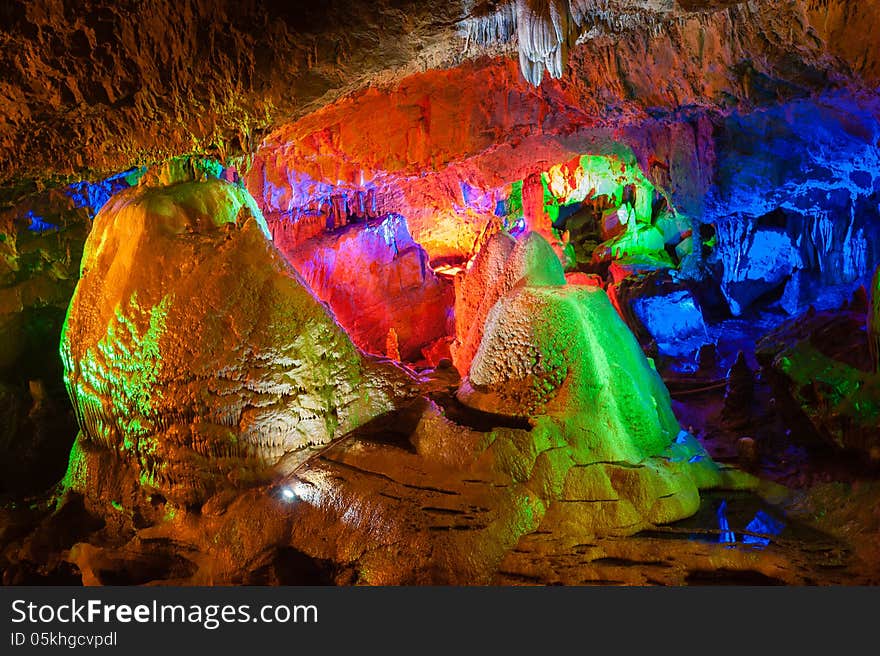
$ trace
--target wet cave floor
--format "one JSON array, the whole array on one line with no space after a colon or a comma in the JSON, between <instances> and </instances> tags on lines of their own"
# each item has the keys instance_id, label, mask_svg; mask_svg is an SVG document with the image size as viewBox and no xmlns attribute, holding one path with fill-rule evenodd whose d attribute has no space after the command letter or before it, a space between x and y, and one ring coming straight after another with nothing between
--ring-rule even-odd
<instances>
[{"instance_id":1,"label":"wet cave floor","mask_svg":"<svg viewBox=\"0 0 880 656\"><path fill-rule=\"evenodd\" d=\"M743 319L729 319L708 327L717 345L716 360L707 372L696 361L668 358L658 368L671 393L673 410L681 425L696 436L714 461L745 470L761 480L756 491L714 490L702 491L699 511L687 519L629 536L604 536L583 544L558 539L552 532L535 531L523 537L501 565L494 583L501 585L745 585L875 585L880 583L880 484L878 466L865 464L858 456L830 447L804 425L799 433L783 415L755 355L755 343L781 322L771 311ZM729 369L741 352L754 376L754 391L751 406L737 416L724 413ZM485 422L466 422L485 430ZM854 341L847 338L844 349Z\"/></svg>"},{"instance_id":2,"label":"wet cave floor","mask_svg":"<svg viewBox=\"0 0 880 656\"><path fill-rule=\"evenodd\" d=\"M766 448L757 464L746 468L763 480L758 491L703 491L698 513L684 520L626 537L601 537L589 543L571 544L539 531L524 536L502 564L495 582L504 585L858 585L880 584L880 486L875 473L849 458L819 446L813 450L796 447L779 437L778 427L764 426L754 431ZM678 415L691 419L695 429L700 419L708 420L704 428L698 428L699 438L715 461L744 466L735 446L740 433L722 427L716 419L722 405L720 395L709 393L689 398L689 405L673 402Z\"/></svg>"},{"instance_id":3,"label":"wet cave floor","mask_svg":"<svg viewBox=\"0 0 880 656\"><path fill-rule=\"evenodd\" d=\"M699 511L687 519L629 536L600 536L588 542L572 542L551 531L538 530L524 535L502 560L491 585L658 585L662 586L705 585L874 585L880 583L880 485L875 472L818 444L811 448L795 447L767 406L769 391L759 383L756 395L765 412L757 414L750 433L762 445L758 461L747 464L736 448L743 431L726 428L720 418L724 392L716 388L672 402L684 426L690 424L714 460L746 468L763 481L756 491L702 491ZM43 496L0 506L0 544L5 550L23 545L29 556L4 565L4 585L82 585L83 573L63 555L70 548L103 550L102 569L90 573L91 583L115 585L184 585L192 573L186 541L138 540L138 548L131 550L131 533L94 518L74 499L55 511L52 500ZM238 584L326 585L356 583L355 573L346 574L337 563L312 558L294 548L279 550L271 564L254 570ZM391 451L387 474L375 469L371 476L394 475L392 452L409 450L406 419L393 423L377 422L340 441L319 456L324 465L345 466L345 451L361 444ZM495 421L466 410L456 420L481 428ZM459 518L452 516L448 528L456 528Z\"/></svg>"},{"instance_id":4,"label":"wet cave floor","mask_svg":"<svg viewBox=\"0 0 880 656\"><path fill-rule=\"evenodd\" d=\"M727 337L727 350L740 349L755 373L753 400L747 412L725 416L725 378L701 380L693 375L688 387L676 387L679 376L668 372L664 375L672 395L674 412L683 426L692 429L714 461L737 466L759 477L767 493L704 491L699 513L676 524L631 537L633 551L676 554L656 565L635 561L626 565L639 565L645 583L762 585L769 584L842 585L871 585L880 582L880 483L877 469L850 453L829 446L805 426L786 418L755 356L755 343L774 324L773 317L749 321L729 320L715 329ZM773 564L776 576L712 565L719 556L723 560L762 561ZM663 576L664 570L689 561L706 557L706 568L689 569L683 578ZM658 541L675 541L676 547L658 547ZM760 534L769 523L775 535ZM768 521L750 525L758 517Z\"/></svg>"}]
</instances>

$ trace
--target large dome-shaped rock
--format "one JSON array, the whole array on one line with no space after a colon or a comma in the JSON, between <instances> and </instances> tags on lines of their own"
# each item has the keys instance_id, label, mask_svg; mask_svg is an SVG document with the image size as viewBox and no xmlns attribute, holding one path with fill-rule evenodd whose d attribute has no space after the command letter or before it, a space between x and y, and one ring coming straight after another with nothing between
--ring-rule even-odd
<instances>
[{"instance_id":1,"label":"large dome-shaped rock","mask_svg":"<svg viewBox=\"0 0 880 656\"><path fill-rule=\"evenodd\" d=\"M529 232L517 239L505 232L499 232L492 236L474 258L468 270L456 278L455 299L455 317L456 337L452 351L455 365L463 375L467 372L483 337L484 326L490 310L501 297L520 282L531 285L565 285L565 274L559 259L548 242L536 232Z\"/></svg>"},{"instance_id":2,"label":"large dome-shaped rock","mask_svg":"<svg viewBox=\"0 0 880 656\"><path fill-rule=\"evenodd\" d=\"M197 501L226 481L247 482L282 461L287 463L395 406L395 399L407 394L412 382L400 369L366 358L272 246L264 220L245 189L216 179L163 185L137 187L116 195L99 212L85 247L81 278L71 302L61 343L66 381L83 432L73 456L101 446L115 452L131 465L141 485L171 498ZM72 457L68 481L82 480L82 458Z\"/></svg>"},{"instance_id":3,"label":"large dome-shaped rock","mask_svg":"<svg viewBox=\"0 0 880 656\"><path fill-rule=\"evenodd\" d=\"M547 504L539 532L569 535L581 540L597 534L630 534L654 524L674 521L694 514L700 506L700 488L751 486L750 478L716 465L693 436L681 430L672 410L669 393L602 288L583 285L532 286L523 283L507 291L488 312L480 345L457 397L466 405L491 414L526 417L533 426L530 436L534 443L546 447L536 458L527 484Z\"/></svg>"}]
</instances>

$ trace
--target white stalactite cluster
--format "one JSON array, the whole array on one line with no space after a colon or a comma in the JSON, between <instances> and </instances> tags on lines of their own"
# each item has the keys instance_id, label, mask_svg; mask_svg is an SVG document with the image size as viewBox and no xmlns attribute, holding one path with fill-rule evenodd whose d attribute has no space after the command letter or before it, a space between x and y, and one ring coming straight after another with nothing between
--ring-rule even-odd
<instances>
[{"instance_id":1,"label":"white stalactite cluster","mask_svg":"<svg viewBox=\"0 0 880 656\"><path fill-rule=\"evenodd\" d=\"M465 3L465 18L461 24L468 41L484 47L497 43L506 43L517 37L520 65L523 76L533 85L539 85L546 69L551 78L561 78L566 60L568 49L584 31L614 32L643 27L655 34L661 23L660 14L671 13L670 3L654 0L509 0L493 6L492 10L480 12L471 1Z\"/></svg>"},{"instance_id":2,"label":"white stalactite cluster","mask_svg":"<svg viewBox=\"0 0 880 656\"><path fill-rule=\"evenodd\" d=\"M516 0L517 34L519 46L519 60L523 75L532 85L539 85L542 79L545 67L553 78L561 78L563 68L563 58L567 53L567 45L569 30L569 14L566 0Z\"/></svg>"}]
</instances>

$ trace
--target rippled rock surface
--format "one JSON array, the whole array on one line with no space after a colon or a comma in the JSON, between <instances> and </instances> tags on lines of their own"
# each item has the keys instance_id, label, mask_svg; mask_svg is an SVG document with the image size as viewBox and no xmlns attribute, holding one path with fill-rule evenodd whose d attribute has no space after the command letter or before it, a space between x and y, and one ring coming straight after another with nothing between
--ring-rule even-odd
<instances>
[{"instance_id":1,"label":"rippled rock surface","mask_svg":"<svg viewBox=\"0 0 880 656\"><path fill-rule=\"evenodd\" d=\"M321 302L312 295L269 242L266 225L246 190L217 179L140 186L116 195L97 216L85 249L80 280L70 306L61 346L66 381L83 432L71 462L70 481L84 477L77 454L96 446L116 452L134 471L142 486L175 498L196 500L220 484L248 482L261 470L311 447L317 447L393 407L395 396L406 392L410 381L400 370L365 359Z\"/></svg>"}]
</instances>

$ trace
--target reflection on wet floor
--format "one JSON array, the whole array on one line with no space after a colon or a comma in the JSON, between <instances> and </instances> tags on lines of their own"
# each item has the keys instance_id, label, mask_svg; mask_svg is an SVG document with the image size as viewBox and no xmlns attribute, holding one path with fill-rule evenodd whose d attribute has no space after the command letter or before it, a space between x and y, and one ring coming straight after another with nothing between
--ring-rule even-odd
<instances>
[{"instance_id":1,"label":"reflection on wet floor","mask_svg":"<svg viewBox=\"0 0 880 656\"><path fill-rule=\"evenodd\" d=\"M706 491L699 511L688 519L626 537L598 537L586 542L569 542L558 536L537 532L524 537L503 563L497 582L505 584L628 585L846 585L865 583L853 573L853 553L843 542L787 516L782 508L769 504L753 492Z\"/></svg>"},{"instance_id":2,"label":"reflection on wet floor","mask_svg":"<svg viewBox=\"0 0 880 656\"><path fill-rule=\"evenodd\" d=\"M751 548L767 547L772 543L781 543L789 541L808 543L819 541L827 541L829 537L816 530L801 524L786 517L783 510L766 502L754 493L739 491L703 491L700 509L694 516L670 525L639 533L638 536L684 539L733 545L747 545Z\"/></svg>"}]
</instances>

